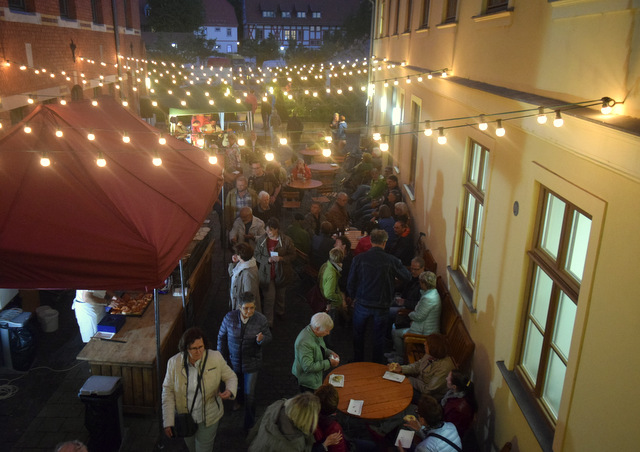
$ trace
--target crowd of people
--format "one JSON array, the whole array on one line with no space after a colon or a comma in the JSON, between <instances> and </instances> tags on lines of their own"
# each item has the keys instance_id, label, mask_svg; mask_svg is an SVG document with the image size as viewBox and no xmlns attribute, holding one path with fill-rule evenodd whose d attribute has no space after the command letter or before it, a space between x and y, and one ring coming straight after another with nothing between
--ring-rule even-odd
<instances>
[{"instance_id":1,"label":"crowd of people","mask_svg":"<svg viewBox=\"0 0 640 452\"><path fill-rule=\"evenodd\" d=\"M440 333L441 300L436 289L436 274L425 270L425 262L416 254L414 225L392 166L383 167L377 153L366 153L341 184L331 206L316 202L305 204L288 219L282 208L281 194L290 179L309 179L313 176L304 159L293 154L266 162L253 133L251 142L240 148L235 138L230 136L225 165L233 173L219 207L226 246L233 250L229 264L229 309L217 334L217 351L210 347L203 331L193 327L185 332L180 342L180 352L170 359L163 386L163 422L167 436L175 435L176 416L190 414L198 427L195 434L184 439L190 451L211 451L225 399L234 400L234 410L244 405L244 421L250 451L319 451L376 450L399 427L415 429L415 451L458 451L475 415L476 407L471 381L457 369L448 354L446 340ZM414 390L417 417L411 420L393 419L386 431L371 430L370 438L352 438L344 433L335 415L338 402L336 389L322 383L327 371L340 365L341 358L330 337L336 326L352 336L354 362L371 361L386 365L389 371L406 375ZM321 301L295 341L291 371L301 393L291 398L274 401L257 419L255 389L263 363L262 350L272 339L272 331L284 319L288 288L311 273ZM403 337L407 332L425 335L425 356L414 364L404 363ZM336 113L330 125L335 148L345 145L346 118ZM344 232L355 226L363 234L357 244L351 242ZM272 108L267 124L275 134L280 126ZM372 356L364 356L367 348L372 349ZM292 122L297 133L303 128ZM262 114L269 110L263 102Z\"/></svg>"}]
</instances>

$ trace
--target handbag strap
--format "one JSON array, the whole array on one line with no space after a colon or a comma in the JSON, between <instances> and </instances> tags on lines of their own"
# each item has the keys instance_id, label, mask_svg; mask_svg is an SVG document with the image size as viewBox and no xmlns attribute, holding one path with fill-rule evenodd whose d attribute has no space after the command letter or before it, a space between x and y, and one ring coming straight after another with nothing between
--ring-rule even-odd
<instances>
[{"instance_id":1,"label":"handbag strap","mask_svg":"<svg viewBox=\"0 0 640 452\"><path fill-rule=\"evenodd\" d=\"M195 405L196 398L199 390L200 390L201 382L203 374L204 366L206 362L208 354L208 350L206 350L204 359L201 364L199 374L198 372L198 377L196 390L194 396L191 407L189 411L189 414L191 414ZM187 378L188 376L188 366L187 368Z\"/></svg>"},{"instance_id":2,"label":"handbag strap","mask_svg":"<svg viewBox=\"0 0 640 452\"><path fill-rule=\"evenodd\" d=\"M457 445L448 439L438 434L434 433L429 433L426 435L427 437L431 436L435 437L447 443L457 451L462 452L462 449Z\"/></svg>"}]
</instances>

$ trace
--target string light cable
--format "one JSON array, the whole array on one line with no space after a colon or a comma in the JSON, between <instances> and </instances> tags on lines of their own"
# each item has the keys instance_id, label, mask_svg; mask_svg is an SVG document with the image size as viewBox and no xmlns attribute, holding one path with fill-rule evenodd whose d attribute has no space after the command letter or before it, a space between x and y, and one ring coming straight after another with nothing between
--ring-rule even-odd
<instances>
[{"instance_id":1,"label":"string light cable","mask_svg":"<svg viewBox=\"0 0 640 452\"><path fill-rule=\"evenodd\" d=\"M81 362L69 368L65 369L54 369L46 366L42 366L33 368L19 376L13 379L0 379L0 382L6 381L6 383L0 384L0 400L5 400L15 396L19 391L18 386L11 384L16 381L28 375L32 372L43 369L53 372L58 373L65 373L70 371L85 363Z\"/></svg>"}]
</instances>

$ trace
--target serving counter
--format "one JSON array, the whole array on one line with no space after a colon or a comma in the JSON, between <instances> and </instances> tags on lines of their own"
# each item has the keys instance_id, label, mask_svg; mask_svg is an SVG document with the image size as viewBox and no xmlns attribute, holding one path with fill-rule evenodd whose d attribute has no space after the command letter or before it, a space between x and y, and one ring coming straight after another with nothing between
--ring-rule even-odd
<instances>
[{"instance_id":1,"label":"serving counter","mask_svg":"<svg viewBox=\"0 0 640 452\"><path fill-rule=\"evenodd\" d=\"M160 392L157 383L156 350L154 304L153 300L141 317L127 316L124 326L109 340L93 338L85 346L76 359L89 361L92 375L117 376L121 377L123 382L123 410L132 413L153 413L158 405ZM166 361L178 351L178 342L184 330L181 298L168 295L159 295L160 341L162 378L166 367Z\"/></svg>"}]
</instances>

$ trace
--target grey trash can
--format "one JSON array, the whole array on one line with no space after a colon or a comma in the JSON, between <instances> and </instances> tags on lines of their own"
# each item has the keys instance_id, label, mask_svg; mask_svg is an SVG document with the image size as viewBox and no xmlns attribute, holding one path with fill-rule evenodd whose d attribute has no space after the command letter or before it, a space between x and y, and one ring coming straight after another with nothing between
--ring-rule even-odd
<instances>
[{"instance_id":1,"label":"grey trash can","mask_svg":"<svg viewBox=\"0 0 640 452\"><path fill-rule=\"evenodd\" d=\"M91 452L111 452L120 450L123 437L122 406L122 382L120 377L100 376L91 376L84 384L77 395L85 405L85 426L89 432L90 437L87 446Z\"/></svg>"}]
</instances>

